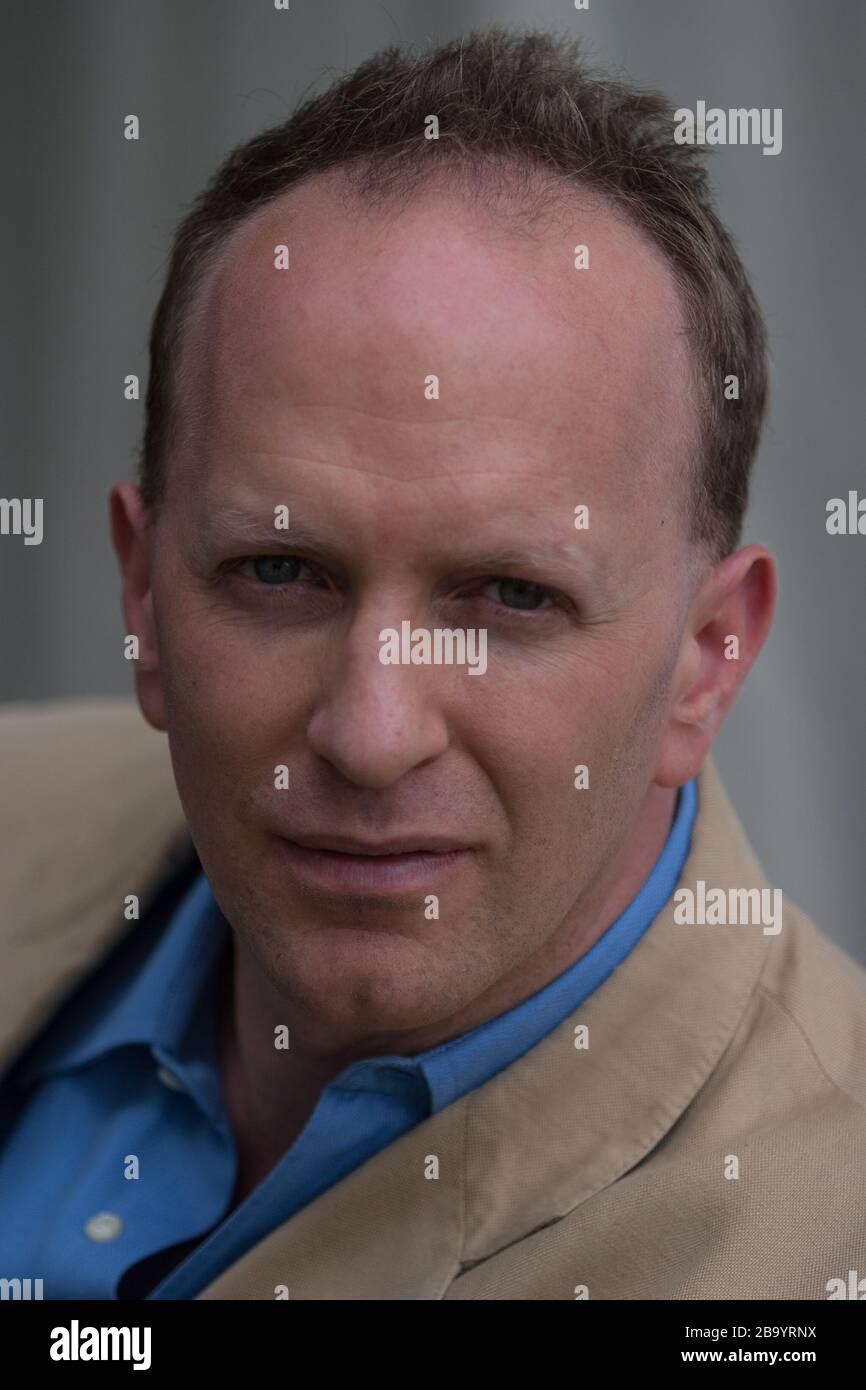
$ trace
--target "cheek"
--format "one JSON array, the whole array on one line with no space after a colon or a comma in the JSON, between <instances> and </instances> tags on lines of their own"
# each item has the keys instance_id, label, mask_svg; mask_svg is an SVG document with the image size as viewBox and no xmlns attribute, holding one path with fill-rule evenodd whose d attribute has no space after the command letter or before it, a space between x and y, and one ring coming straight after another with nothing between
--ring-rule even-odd
<instances>
[{"instance_id":1,"label":"cheek","mask_svg":"<svg viewBox=\"0 0 866 1390\"><path fill-rule=\"evenodd\" d=\"M201 604L179 605L160 626L160 662L170 722L197 743L219 740L221 759L242 762L251 749L264 742L271 751L294 733L311 697L310 682L316 662L304 639L296 635L290 640L247 623L216 616Z\"/></svg>"},{"instance_id":2,"label":"cheek","mask_svg":"<svg viewBox=\"0 0 866 1390\"><path fill-rule=\"evenodd\" d=\"M565 832L590 811L590 801L576 788L577 768L588 767L590 788L601 790L609 783L625 742L636 737L633 693L626 683L626 672L595 656L593 660L552 658L549 654L521 665L521 670L496 667L478 681L480 693L468 690L458 722L469 755L484 769L507 808L510 822L524 826L526 835L555 835L557 825Z\"/></svg>"}]
</instances>

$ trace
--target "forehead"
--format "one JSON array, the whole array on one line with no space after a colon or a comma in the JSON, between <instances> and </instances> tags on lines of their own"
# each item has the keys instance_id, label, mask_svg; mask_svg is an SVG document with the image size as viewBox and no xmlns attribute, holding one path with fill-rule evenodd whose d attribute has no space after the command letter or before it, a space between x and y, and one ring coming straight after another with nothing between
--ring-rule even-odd
<instances>
[{"instance_id":1,"label":"forehead","mask_svg":"<svg viewBox=\"0 0 866 1390\"><path fill-rule=\"evenodd\" d=\"M576 488L591 482L594 493L618 509L649 488L669 510L672 486L684 492L682 476L695 435L683 312L672 274L658 249L596 194L561 199L533 224L506 203L480 206L438 179L397 204L371 206L350 192L338 171L291 190L244 222L222 249L204 283L184 346L184 400L194 394L203 420L204 468L220 448L251 455L290 447L289 436L315 459L317 439L339 435L339 447L359 446L352 461L398 481L450 474L486 458L503 472L538 477L573 469ZM576 247L587 247L588 269L575 268ZM424 392L434 374L439 385L435 407ZM277 247L287 249L288 269L276 268Z\"/></svg>"}]
</instances>

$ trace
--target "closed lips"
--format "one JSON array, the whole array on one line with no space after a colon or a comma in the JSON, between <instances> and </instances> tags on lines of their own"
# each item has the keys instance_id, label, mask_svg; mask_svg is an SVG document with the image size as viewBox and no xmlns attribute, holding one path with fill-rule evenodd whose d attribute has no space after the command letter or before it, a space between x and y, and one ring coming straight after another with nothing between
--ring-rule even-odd
<instances>
[{"instance_id":1,"label":"closed lips","mask_svg":"<svg viewBox=\"0 0 866 1390\"><path fill-rule=\"evenodd\" d=\"M405 836L390 840L373 843L341 837L329 836L286 835L281 836L304 849L356 856L368 856L373 857L428 853L433 854L455 853L468 848L466 844L431 836L419 835Z\"/></svg>"}]
</instances>

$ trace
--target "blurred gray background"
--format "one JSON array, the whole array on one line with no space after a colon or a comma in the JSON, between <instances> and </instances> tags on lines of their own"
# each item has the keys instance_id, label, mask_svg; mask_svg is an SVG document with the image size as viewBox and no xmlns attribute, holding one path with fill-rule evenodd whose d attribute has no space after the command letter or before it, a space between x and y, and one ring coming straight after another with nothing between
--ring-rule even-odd
<instances>
[{"instance_id":1,"label":"blurred gray background","mask_svg":"<svg viewBox=\"0 0 866 1390\"><path fill-rule=\"evenodd\" d=\"M783 108L783 150L776 158L749 147L717 147L711 162L721 215L738 240L770 327L774 402L757 469L747 540L765 541L780 561L780 603L773 632L714 750L722 774L766 871L848 951L865 961L866 691L866 537L829 537L824 527L827 499L866 489L863 455L863 245L864 15L861 0L590 0L590 12L575 11L573 0L293 0L288 13L274 11L273 0L32 0L2 6L3 193L0 496L45 498L45 539L40 547L0 538L0 702L128 692L131 668L122 655L118 584L105 521L109 484L133 472L143 406L123 399L123 377L135 371L146 385L146 338L176 220L231 146L287 116L299 98L389 42L434 43L490 22L586 34L590 60L666 92L676 104ZM122 139L122 118L131 111L142 119L138 143Z\"/></svg>"}]
</instances>

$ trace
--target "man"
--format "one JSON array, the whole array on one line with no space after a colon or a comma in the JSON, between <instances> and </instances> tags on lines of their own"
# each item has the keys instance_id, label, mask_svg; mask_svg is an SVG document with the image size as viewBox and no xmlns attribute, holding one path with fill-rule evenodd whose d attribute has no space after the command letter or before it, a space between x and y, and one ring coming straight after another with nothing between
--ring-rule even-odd
<instances>
[{"instance_id":1,"label":"man","mask_svg":"<svg viewBox=\"0 0 866 1390\"><path fill-rule=\"evenodd\" d=\"M290 1299L821 1298L863 1262L865 976L765 881L709 758L714 738L768 632L776 594L772 556L738 538L767 393L764 330L739 259L712 211L696 151L677 146L665 102L590 76L568 46L491 30L421 58L384 53L232 157L182 225L153 330L142 480L114 488L110 509L141 714L109 704L70 713L5 716L13 819L7 830L4 1137L0 1181L13 1199L0 1241L3 1275L43 1277L46 1297Z\"/></svg>"}]
</instances>

